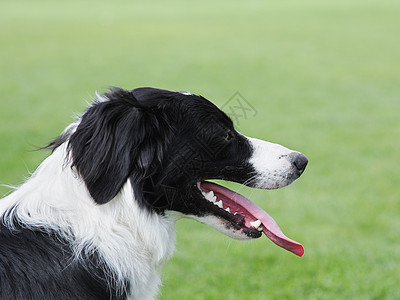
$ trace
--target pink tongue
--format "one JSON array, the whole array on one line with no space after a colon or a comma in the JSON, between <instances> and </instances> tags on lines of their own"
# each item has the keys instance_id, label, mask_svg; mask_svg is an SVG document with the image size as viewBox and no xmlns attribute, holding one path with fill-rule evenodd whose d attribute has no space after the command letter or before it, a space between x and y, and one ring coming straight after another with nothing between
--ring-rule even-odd
<instances>
[{"instance_id":1,"label":"pink tongue","mask_svg":"<svg viewBox=\"0 0 400 300\"><path fill-rule=\"evenodd\" d=\"M226 188L216 184L208 182L202 182L201 187L208 190L212 190L223 195L244 208L254 217L262 222L263 231L268 238L277 245L301 257L304 255L304 250L303 246L299 243L288 238L283 233L274 219L263 210L248 199Z\"/></svg>"},{"instance_id":2,"label":"pink tongue","mask_svg":"<svg viewBox=\"0 0 400 300\"><path fill-rule=\"evenodd\" d=\"M273 218L269 216L265 211L264 216L259 218L263 225L263 231L271 241L272 241L277 245L301 257L304 255L304 248L301 244L286 237L280 229L278 225Z\"/></svg>"}]
</instances>

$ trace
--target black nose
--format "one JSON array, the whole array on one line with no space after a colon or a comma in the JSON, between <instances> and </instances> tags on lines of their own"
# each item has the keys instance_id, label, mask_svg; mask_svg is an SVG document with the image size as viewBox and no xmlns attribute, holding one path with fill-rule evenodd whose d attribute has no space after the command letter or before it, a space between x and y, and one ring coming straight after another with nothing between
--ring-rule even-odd
<instances>
[{"instance_id":1,"label":"black nose","mask_svg":"<svg viewBox=\"0 0 400 300\"><path fill-rule=\"evenodd\" d=\"M306 156L301 153L297 152L295 152L291 154L293 163L295 166L299 171L301 173L304 171L308 163L308 160Z\"/></svg>"}]
</instances>

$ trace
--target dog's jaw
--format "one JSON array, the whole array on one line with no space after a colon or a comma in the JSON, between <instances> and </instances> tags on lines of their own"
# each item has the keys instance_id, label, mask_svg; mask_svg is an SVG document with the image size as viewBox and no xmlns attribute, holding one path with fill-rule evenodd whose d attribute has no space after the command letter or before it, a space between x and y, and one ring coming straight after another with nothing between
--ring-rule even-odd
<instances>
[{"instance_id":1,"label":"dog's jaw","mask_svg":"<svg viewBox=\"0 0 400 300\"><path fill-rule=\"evenodd\" d=\"M304 250L302 245L286 237L272 217L266 212L244 197L228 189L210 182L201 181L196 183L197 189L202 194L197 196L203 204L203 209L201 214L188 214L188 216L215 229L228 236L235 239L250 239L259 238L263 233L272 241L279 246L299 256L303 256ZM242 183L254 188L267 189L276 189L281 188L290 184L294 181L303 173L308 161L306 157L302 154L284 147L280 145L241 135L247 142L251 149L251 154L246 165L250 165L249 170L253 170L248 174L248 178Z\"/></svg>"},{"instance_id":2,"label":"dog's jaw","mask_svg":"<svg viewBox=\"0 0 400 300\"><path fill-rule=\"evenodd\" d=\"M269 214L249 200L241 195L234 192L222 186L209 182L199 182L197 186L204 198L210 205L209 212L202 216L190 216L195 220L208 225L230 237L236 239L248 239L259 238L262 232L273 242L277 245L299 256L303 256L304 252L304 248L301 244L286 237L281 230L276 222Z\"/></svg>"}]
</instances>

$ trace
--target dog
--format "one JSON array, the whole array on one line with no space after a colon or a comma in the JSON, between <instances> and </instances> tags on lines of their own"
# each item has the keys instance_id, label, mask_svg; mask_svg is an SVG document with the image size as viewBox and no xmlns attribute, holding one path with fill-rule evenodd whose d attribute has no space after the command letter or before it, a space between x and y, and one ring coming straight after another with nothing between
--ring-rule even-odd
<instances>
[{"instance_id":1,"label":"dog","mask_svg":"<svg viewBox=\"0 0 400 300\"><path fill-rule=\"evenodd\" d=\"M114 87L108 92L97 96L87 110L56 139L47 146L51 153L26 182L0 201L0 299L86 299L154 299L157 295L160 283L159 269L173 255L176 221L184 217L191 218L208 225L235 239L255 239L264 234L279 246L300 256L305 252L302 245L286 237L268 214L244 197L224 187L206 180L218 179L236 182L258 189L276 189L289 185L303 173L308 162L305 155L276 144L245 136L236 131L230 118L209 101L199 95L151 88L139 88L129 91Z\"/></svg>"}]
</instances>

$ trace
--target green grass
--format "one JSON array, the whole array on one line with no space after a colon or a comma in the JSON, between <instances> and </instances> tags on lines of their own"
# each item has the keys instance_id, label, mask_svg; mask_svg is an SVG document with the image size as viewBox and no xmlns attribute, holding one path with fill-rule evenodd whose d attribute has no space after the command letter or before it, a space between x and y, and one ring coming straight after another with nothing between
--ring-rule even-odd
<instances>
[{"instance_id":1,"label":"green grass","mask_svg":"<svg viewBox=\"0 0 400 300\"><path fill-rule=\"evenodd\" d=\"M395 0L257 1L175 1L141 3L129 1L2 1L0 15L0 183L18 184L37 166L47 153L32 150L56 137L72 119L73 112L81 112L96 90L102 91L113 85L128 88L151 86L199 93L221 106L238 90L256 109L258 114L240 122L239 128L243 133L283 144L306 154L310 160L306 173L292 186L276 191L258 191L234 186L273 215L287 235L303 243L307 253L301 259L275 246L265 238L246 243L232 240L200 224L187 220L178 223L177 248L174 258L165 265L162 274L164 285L159 299L400 299L400 197L398 168L400 149L400 38L400 2ZM8 192L7 187L1 187L0 194Z\"/></svg>"}]
</instances>

